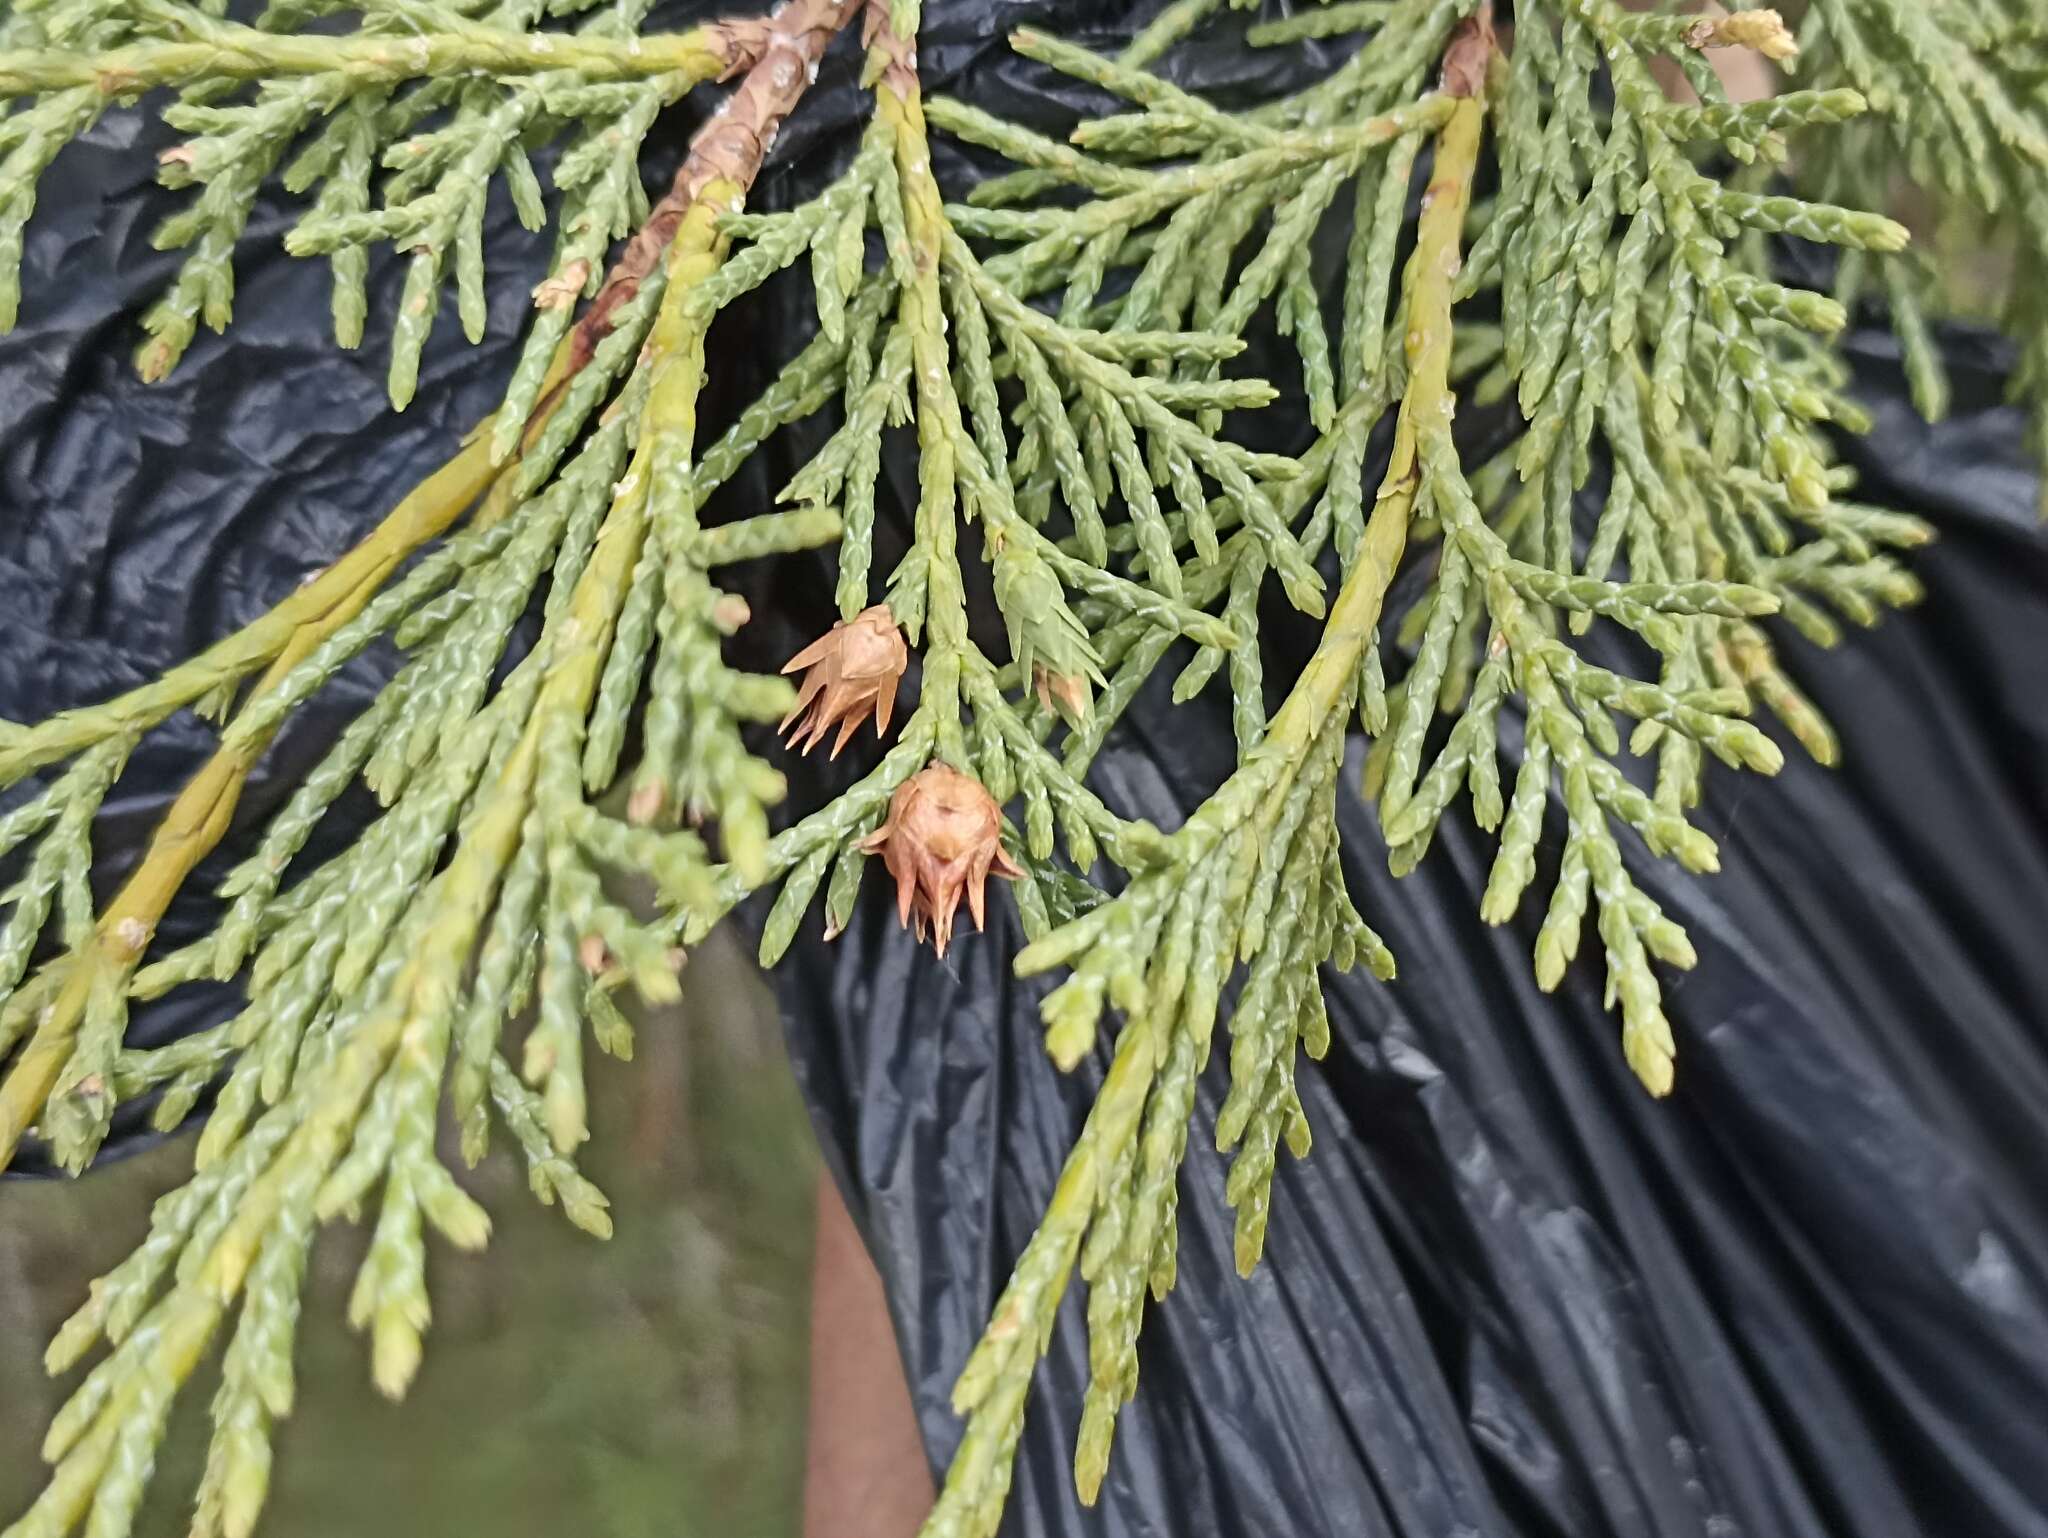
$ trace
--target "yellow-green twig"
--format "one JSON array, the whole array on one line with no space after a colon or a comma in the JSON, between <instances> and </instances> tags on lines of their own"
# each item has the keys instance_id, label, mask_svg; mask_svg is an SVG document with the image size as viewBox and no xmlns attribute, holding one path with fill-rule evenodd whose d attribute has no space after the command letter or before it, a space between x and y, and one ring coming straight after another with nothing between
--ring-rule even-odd
<instances>
[{"instance_id":1,"label":"yellow-green twig","mask_svg":"<svg viewBox=\"0 0 2048 1538\"><path fill-rule=\"evenodd\" d=\"M22 732L0 747L0 784L10 783L33 770L64 759L112 736L140 734L185 706L277 659L301 636L327 624L338 628L408 555L449 528L472 505L494 476L485 435L473 434L456 456L416 487L355 547L258 619L156 679L111 700L60 713Z\"/></svg>"},{"instance_id":2,"label":"yellow-green twig","mask_svg":"<svg viewBox=\"0 0 2048 1538\"><path fill-rule=\"evenodd\" d=\"M631 80L674 75L677 95L695 83L720 76L735 66L730 30L715 24L627 40L562 33L514 33L480 28L399 36L336 37L269 32L230 23L209 23L196 38L146 41L97 53L57 49L0 52L0 98L90 86L106 97L129 97L153 88L220 79L279 79L294 76L336 74L360 88L472 72L507 77L568 70L584 81Z\"/></svg>"}]
</instances>

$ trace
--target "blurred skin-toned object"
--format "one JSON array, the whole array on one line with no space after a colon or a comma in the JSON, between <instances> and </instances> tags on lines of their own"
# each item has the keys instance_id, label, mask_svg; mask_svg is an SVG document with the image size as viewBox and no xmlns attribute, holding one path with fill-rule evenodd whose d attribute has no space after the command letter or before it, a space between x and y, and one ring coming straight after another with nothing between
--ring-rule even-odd
<instances>
[{"instance_id":1,"label":"blurred skin-toned object","mask_svg":"<svg viewBox=\"0 0 2048 1538\"><path fill-rule=\"evenodd\" d=\"M879 1276L829 1174L819 1180L811 1334L811 1389L803 1538L910 1538L931 1508L936 1490L920 1439Z\"/></svg>"}]
</instances>

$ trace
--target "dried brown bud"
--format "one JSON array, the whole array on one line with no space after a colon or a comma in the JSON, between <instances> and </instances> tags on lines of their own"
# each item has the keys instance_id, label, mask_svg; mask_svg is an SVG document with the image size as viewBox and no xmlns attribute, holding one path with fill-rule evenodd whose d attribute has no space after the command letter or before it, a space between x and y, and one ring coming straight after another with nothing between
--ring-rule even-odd
<instances>
[{"instance_id":1,"label":"dried brown bud","mask_svg":"<svg viewBox=\"0 0 2048 1538\"><path fill-rule=\"evenodd\" d=\"M1035 691L1041 704L1049 711L1055 710L1072 725L1079 726L1090 714L1092 699L1088 678L1078 675L1059 675L1040 665L1033 669Z\"/></svg>"},{"instance_id":2,"label":"dried brown bud","mask_svg":"<svg viewBox=\"0 0 2048 1538\"><path fill-rule=\"evenodd\" d=\"M733 635L751 620L751 608L745 599L738 594L722 593L711 606L711 622L723 635Z\"/></svg>"},{"instance_id":3,"label":"dried brown bud","mask_svg":"<svg viewBox=\"0 0 2048 1538\"><path fill-rule=\"evenodd\" d=\"M810 751L836 723L840 729L830 754L836 758L864 717L873 712L878 735L886 731L894 707L896 687L908 664L908 649L887 604L870 607L850 621L837 622L828 633L795 655L782 670L784 674L806 669L796 708L780 723L786 731L796 722L790 741L802 752Z\"/></svg>"},{"instance_id":4,"label":"dried brown bud","mask_svg":"<svg viewBox=\"0 0 2048 1538\"><path fill-rule=\"evenodd\" d=\"M585 259L579 257L566 264L559 272L542 281L532 291L535 307L544 310L572 307L581 296L591 274L591 264Z\"/></svg>"},{"instance_id":5,"label":"dried brown bud","mask_svg":"<svg viewBox=\"0 0 2048 1538\"><path fill-rule=\"evenodd\" d=\"M1796 57L1799 51L1796 39L1776 10L1755 10L1729 15L1703 18L1689 26L1684 33L1684 43L1695 49L1734 47L1752 47L1772 60L1782 61Z\"/></svg>"},{"instance_id":6,"label":"dried brown bud","mask_svg":"<svg viewBox=\"0 0 2048 1538\"><path fill-rule=\"evenodd\" d=\"M977 930L984 927L985 883L990 872L1011 880L1023 874L1000 846L1001 814L999 806L978 781L936 761L895 790L884 825L859 845L864 852L879 853L897 885L899 920L923 939L929 924L938 954L943 956L950 941L953 920L963 893Z\"/></svg>"},{"instance_id":7,"label":"dried brown bud","mask_svg":"<svg viewBox=\"0 0 2048 1538\"><path fill-rule=\"evenodd\" d=\"M626 808L628 822L636 825L648 825L659 815L666 802L666 788L657 780L642 784L631 793Z\"/></svg>"}]
</instances>

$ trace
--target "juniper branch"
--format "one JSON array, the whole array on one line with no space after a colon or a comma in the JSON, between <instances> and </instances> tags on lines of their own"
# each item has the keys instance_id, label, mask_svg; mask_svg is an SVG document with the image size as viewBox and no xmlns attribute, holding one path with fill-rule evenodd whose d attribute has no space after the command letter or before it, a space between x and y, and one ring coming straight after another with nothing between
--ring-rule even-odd
<instances>
[{"instance_id":1,"label":"juniper branch","mask_svg":"<svg viewBox=\"0 0 2048 1538\"><path fill-rule=\"evenodd\" d=\"M496 175L532 225L548 222L528 148L565 125L556 255L504 405L454 461L328 574L198 660L114 701L0 735L0 780L54 771L0 814L0 851L23 849L0 935L0 1131L38 1125L80 1163L116 1100L159 1091L164 1126L220 1081L192 1180L58 1338L53 1366L110 1344L51 1430L52 1485L10 1536L125 1531L170 1398L233 1314L195 1527L242 1538L263 1503L273 1421L286 1412L296 1292L314 1222L378 1205L350 1309L386 1393L406 1388L429 1320L424 1231L474 1247L489 1227L433 1153L434 1106L446 1081L469 1158L500 1125L524 1153L536 1193L605 1234L604 1199L579 1175L585 1043L630 1052L615 990L672 998L680 953L748 894L774 886L761 953L772 964L816 905L837 934L871 858L886 868L904 921L945 948L961 902L980 925L992 876L1007 877L1030 938L1020 971L1069 970L1043 1007L1048 1052L1071 1069L1119 1013L1107 1078L956 1395L968 1428L928 1534L989 1534L999 1519L1032 1370L1074 1269L1090 1286L1076 1480L1092 1500L1136 1374L1144 1291L1162 1299L1176 1276L1175 1180L1226 993L1232 1089L1217 1120L1241 1270L1262 1254L1279 1151L1309 1152L1294 1055L1329 1045L1318 968L1395 967L1344 891L1334 800L1354 722L1394 871L1412 869L1459 798L1499 844L1480 916L1514 916L1555 794L1563 810L1563 866L1532 939L1538 984L1559 984L1594 919L1629 1063L1654 1093L1669 1087L1677 1041L1655 970L1698 958L1634 877L1621 829L1697 871L1720 857L1691 819L1707 757L1769 773L1780 751L1749 717L1760 703L1823 762L1838 744L1772 650L1778 619L1823 642L1919 592L1896 558L1926 527L1856 501L1820 425L1865 426L1828 339L1845 323L1858 265L1899 250L1867 148L1836 159L1819 201L1784 194L1785 133L1859 145L1872 109L1927 155L1956 152L1949 190L2027 203L2034 118L1981 56L2002 45L1984 26L1937 37L1890 0L1827 0L1817 89L1741 106L1719 95L1701 48L1794 49L1775 12L1707 19L1624 12L1605 0L1527 0L1505 57L1479 0L1336 4L1250 32L1262 46L1357 29L1370 35L1329 77L1245 113L1222 110L1144 67L1218 6L1182 0L1116 61L1028 31L1017 50L1133 104L1059 142L920 91L914 2L808 0L708 30L746 77L651 209L632 157L689 72L628 0L569 33L540 31L540 0L447 10L381 5L342 38L288 30L315 10L281 5L253 32L165 0L50 0L37 32L0 22L0 76L28 100L0 121L0 270L10 273L40 173L116 92L184 81L173 120L194 137L164 172L202 188L161 237L192 252L152 323L144 371L165 368L201 320L224 325L246 197L304 131L287 186L318 193L293 242L335 259L337 330L359 336L366 245L415 242L392 368L401 401L446 268L473 329L485 291L478 213ZM350 656L388 632L407 659L229 876L219 928L169 956L142 954L164 902L219 833L270 734ZM1173 697L1226 689L1239 765L1178 830L1124 818L1086 779L1114 723L1181 636L1196 644ZM86 883L93 815L135 738L190 702L222 714L247 696L123 895L97 916ZM863 13L876 113L844 176L796 209L749 215L744 196L835 29ZM723 644L750 616L714 579L723 564L838 541L838 623L773 679L734 669ZM819 333L718 440L698 441L725 306L803 260ZM783 776L743 728L780 719L799 748L873 724L887 751L853 787L776 825ZM838 421L774 508L715 523L710 498L779 426L832 408ZM208 976L243 982L239 1013L168 1049L124 1048L125 1004ZM1315 613L1336 574L1318 647L1269 719L1258 612L1268 578ZM919 483L908 557L873 591L883 434L914 425ZM316 822L359 777L385 807L352 847L285 887ZM993 149L1019 168L948 204L932 172L932 129ZM1845 248L1843 293L1807 293L1770 268L1766 232ZM1266 322L1299 354L1299 397L1223 371ZM1455 397L1507 403L1514 440L1474 468L1450 429ZM1914 268L1884 272L1923 401L1939 404ZM1225 420L1279 404L1314 429L1298 458L1247 451ZM1008 655L986 656L967 624L967 558L989 562ZM1319 231L1348 217L1335 332L1316 279ZM1636 637L1644 676L1597 664L1577 639L1598 624ZM659 892L651 919L610 894L610 871L639 871ZM624 821L600 808L640 724ZM1648 65L1673 59L1701 100L1667 100ZM892 716L912 646L922 654L916 708ZM1500 170L1492 204L1470 207L1488 143ZM1520 764L1501 765L1505 712L1525 717ZM1418 567L1415 604L1385 613L1397 572ZM517 654L513 622L538 600L540 640ZM1655 787L1623 773L1621 717ZM417 80L437 47L475 72ZM372 163L397 156L379 208L369 198ZM1905 68L1930 71L1924 102L1896 89ZM1412 238L1406 216L1418 164L1429 178ZM1127 878L1112 898L1089 875L1105 859ZM1497 320L1455 306L1498 288ZM29 969L46 928L65 954ZM1395 412L1383 471L1374 426Z\"/></svg>"},{"instance_id":2,"label":"juniper branch","mask_svg":"<svg viewBox=\"0 0 2048 1538\"><path fill-rule=\"evenodd\" d=\"M176 16L183 37L139 42L93 54L59 49L0 51L0 97L33 96L83 87L109 99L135 96L153 88L223 80L274 80L296 76L333 76L344 93L414 80L473 73L503 78L560 70L586 81L671 77L667 88L678 94L691 85L730 72L738 61L729 30L716 23L679 34L649 34L625 41L545 33L509 35L481 27L401 38L300 36L262 31L179 8Z\"/></svg>"}]
</instances>

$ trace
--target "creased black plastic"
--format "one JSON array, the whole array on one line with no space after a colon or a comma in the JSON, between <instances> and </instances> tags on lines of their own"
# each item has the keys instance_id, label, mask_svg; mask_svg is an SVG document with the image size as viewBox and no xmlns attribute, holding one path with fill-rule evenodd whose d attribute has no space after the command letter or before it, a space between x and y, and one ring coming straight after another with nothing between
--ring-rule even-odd
<instances>
[{"instance_id":1,"label":"creased black plastic","mask_svg":"<svg viewBox=\"0 0 2048 1538\"><path fill-rule=\"evenodd\" d=\"M1842 731L1847 761L1830 773L1795 755L1777 781L1712 775L1704 821L1723 843L1724 872L1699 881L1643 860L1643 880L1698 944L1698 970L1667 981L1681 1057L1677 1094L1654 1104L1630 1080L1591 969L1545 998L1529 979L1536 906L1500 932L1476 919L1488 851L1460 810L1417 875L1392 882L1371 818L1354 796L1340 806L1351 891L1400 957L1398 983L1326 977L1336 1045L1300 1078L1317 1148L1278 1177L1265 1267L1247 1284L1233 1276L1221 1168L1205 1137L1222 1087L1211 1070L1183 1186L1180 1287L1147 1317L1140 1396L1126 1412L1100 1507L1083 1514L1066 1471L1086 1356L1072 1301L1032 1401L1006 1533L1144 1538L1280 1533L1349 1538L2036 1538L2048 1532L2048 561L1996 347L1951 337L1958 403L1939 430L1912 416L1889 339L1873 327L1850 342L1876 432L1849 447L1869 498L1931 517L1942 539L1916 560L1928 601L1826 656L1786 641L1797 675ZM156 134L118 121L60 162L30 231L24 324L0 352L0 715L28 719L135 682L249 618L359 534L496 399L539 249L496 217L493 257L520 267L497 286L489 342L470 350L444 315L412 410L388 412L377 345L351 358L324 340L325 271L279 255L280 206L265 202L242 249L237 326L154 388L128 371L136 315L170 268L146 246ZM1007 903L941 965L902 934L876 874L846 935L827 947L812 922L778 975L792 1052L829 1156L881 1266L934 1465L956 1444L948 1389L1052 1186L1102 1061L1062 1079L1042 1054L1032 986L1007 974L1021 938ZM1111 45L1156 7L930 0L920 59L934 87L1054 129L1099 102L1007 54L1001 35L1020 22ZM1119 809L1173 825L1223 778L1232 760L1220 702L1166 707L1167 668L1098 764L1098 786ZM786 206L843 162L860 105L845 45L786 135L755 203ZM729 415L813 326L801 284L772 289L722 324L709 416ZM117 867L211 740L184 716L140 751L96 835ZM775 663L830 619L825 562L787 559L743 578L758 617L741 649ZM1239 47L1228 22L1174 58L1188 84L1257 96L1296 83L1316 56ZM391 665L373 655L294 726L248 797L260 812ZM816 424L779 437L710 510L718 518L760 508L821 435ZM915 465L899 441L888 464L877 571L898 548ZM138 1016L152 1040L219 1016L221 996L179 996ZM798 809L871 759L796 771ZM179 904L165 932L194 933L209 905ZM1272 614L1283 656L1313 634ZM964 187L967 162L941 145L941 176Z\"/></svg>"}]
</instances>

